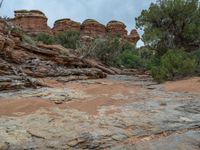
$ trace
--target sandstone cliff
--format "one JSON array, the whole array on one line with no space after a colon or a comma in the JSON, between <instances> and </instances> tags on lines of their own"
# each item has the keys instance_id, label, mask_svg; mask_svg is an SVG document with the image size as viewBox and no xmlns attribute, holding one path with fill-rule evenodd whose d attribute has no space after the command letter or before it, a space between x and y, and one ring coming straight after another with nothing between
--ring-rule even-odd
<instances>
[{"instance_id":1,"label":"sandstone cliff","mask_svg":"<svg viewBox=\"0 0 200 150\"><path fill-rule=\"evenodd\" d=\"M127 36L128 31L126 29L126 25L123 23L119 21L113 20L114 21L110 21L107 25L106 28L109 35L111 35L118 36L118 35L122 37L122 38L126 38Z\"/></svg>"},{"instance_id":2,"label":"sandstone cliff","mask_svg":"<svg viewBox=\"0 0 200 150\"><path fill-rule=\"evenodd\" d=\"M28 10L17 10L19 11L15 11L15 17L12 21L13 24L19 27L25 31L30 33L35 34L39 32L51 33L51 30L49 26L48 28L47 21L48 20L47 18L43 12L36 10L26 11Z\"/></svg>"},{"instance_id":3,"label":"sandstone cliff","mask_svg":"<svg viewBox=\"0 0 200 150\"><path fill-rule=\"evenodd\" d=\"M114 20L110 21L106 26L93 19L89 19L85 20L82 24L74 21L70 19L62 19L55 21L54 26L52 29L47 25L47 18L43 12L35 10L28 11L26 10L17 10L19 11L15 11L15 18L11 19L11 22L15 25L19 27L26 32L33 34L36 34L42 32L50 34L55 34L59 32L66 31L75 31L80 32L82 41L90 41L96 38L102 38L110 36L120 36L122 39L127 41L132 44L136 44L139 39L140 39L139 35L135 29L133 29L129 36L126 29L126 25L122 22ZM0 30L2 30L3 26L3 25L0 21Z\"/></svg>"},{"instance_id":4,"label":"sandstone cliff","mask_svg":"<svg viewBox=\"0 0 200 150\"><path fill-rule=\"evenodd\" d=\"M81 31L82 35L84 35L96 38L97 37L105 37L106 33L106 29L104 25L100 23L95 20L91 19L88 19L84 21L81 26Z\"/></svg>"},{"instance_id":5,"label":"sandstone cliff","mask_svg":"<svg viewBox=\"0 0 200 150\"><path fill-rule=\"evenodd\" d=\"M52 29L54 33L56 33L62 31L75 31L80 32L81 24L79 22L71 21L73 20L66 18L68 19L62 19L55 21L53 29Z\"/></svg>"}]
</instances>

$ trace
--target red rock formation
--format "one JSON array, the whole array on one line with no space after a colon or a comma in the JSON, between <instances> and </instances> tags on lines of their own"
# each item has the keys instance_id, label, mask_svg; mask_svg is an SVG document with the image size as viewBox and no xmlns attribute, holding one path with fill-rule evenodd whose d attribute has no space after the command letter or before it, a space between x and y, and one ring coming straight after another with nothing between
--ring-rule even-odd
<instances>
[{"instance_id":1,"label":"red rock formation","mask_svg":"<svg viewBox=\"0 0 200 150\"><path fill-rule=\"evenodd\" d=\"M127 32L125 24L119 21L115 21L115 20L109 22L106 27L102 24L96 21L97 20L88 19L86 20L81 24L77 22L73 21L69 19L65 19L57 20L54 24L54 26L52 30L48 27L47 22L47 18L44 13L34 10L29 11L23 10L19 10L21 11L15 11L15 18L11 19L10 22L14 25L18 26L19 27L26 32L33 34L44 32L49 34L54 33L65 31L77 31L81 33L81 40L85 42L89 42L95 38L111 36L116 35L114 36L120 35L123 40L127 40L128 41L132 44L137 44L135 43L139 40L139 36L136 30L132 30L130 34L131 35L127 35ZM0 33L4 29L4 25L5 24L0 21Z\"/></svg>"},{"instance_id":2,"label":"red rock formation","mask_svg":"<svg viewBox=\"0 0 200 150\"><path fill-rule=\"evenodd\" d=\"M70 19L60 19L62 20L57 20L54 24L54 25L53 29L52 29L54 33L56 33L62 31L75 31L80 32L81 24L77 22L73 21Z\"/></svg>"},{"instance_id":3,"label":"red rock formation","mask_svg":"<svg viewBox=\"0 0 200 150\"><path fill-rule=\"evenodd\" d=\"M12 22L13 22L13 24L19 27L26 32L28 32L34 34L40 32L51 33L51 29L49 28L47 24L47 20L48 20L44 13L40 12L42 11L33 10L29 11L25 10L17 10L19 11L15 11L15 17Z\"/></svg>"},{"instance_id":4,"label":"red rock formation","mask_svg":"<svg viewBox=\"0 0 200 150\"><path fill-rule=\"evenodd\" d=\"M122 37L122 38L126 38L127 37L127 33L128 33L126 29L126 25L123 23L122 22L113 20L114 21L110 21L107 25L106 28L109 36L110 35L116 35L114 36L118 35Z\"/></svg>"},{"instance_id":5,"label":"red rock formation","mask_svg":"<svg viewBox=\"0 0 200 150\"><path fill-rule=\"evenodd\" d=\"M81 33L83 36L87 36L95 38L98 37L104 37L106 34L106 29L104 25L100 23L95 20L89 19L88 19L84 21L81 26Z\"/></svg>"},{"instance_id":6,"label":"red rock formation","mask_svg":"<svg viewBox=\"0 0 200 150\"><path fill-rule=\"evenodd\" d=\"M132 44L136 44L140 38L140 37L136 29L133 29L129 35L128 36L128 42Z\"/></svg>"}]
</instances>

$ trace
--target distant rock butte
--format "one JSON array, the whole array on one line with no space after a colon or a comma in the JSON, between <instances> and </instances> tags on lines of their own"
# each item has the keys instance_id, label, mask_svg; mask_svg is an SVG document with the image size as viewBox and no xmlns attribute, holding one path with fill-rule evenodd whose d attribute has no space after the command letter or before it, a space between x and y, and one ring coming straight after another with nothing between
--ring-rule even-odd
<instances>
[{"instance_id":1,"label":"distant rock butte","mask_svg":"<svg viewBox=\"0 0 200 150\"><path fill-rule=\"evenodd\" d=\"M47 22L48 19L47 18L43 12L36 10L26 11L28 10L18 10L16 11L15 12L15 18L10 21L12 21L14 25L18 26L26 32L28 32L34 34L41 33L39 32L51 33L51 29L52 28L48 27Z\"/></svg>"},{"instance_id":2,"label":"distant rock butte","mask_svg":"<svg viewBox=\"0 0 200 150\"><path fill-rule=\"evenodd\" d=\"M81 26L81 34L84 35L85 35L96 38L97 37L102 37L106 36L106 27L102 24L96 21L97 20L90 19L88 19L84 21Z\"/></svg>"},{"instance_id":3,"label":"distant rock butte","mask_svg":"<svg viewBox=\"0 0 200 150\"><path fill-rule=\"evenodd\" d=\"M128 35L128 31L126 29L126 25L122 22L114 20L110 21L106 26L93 19L89 19L85 20L82 24L78 22L76 22L68 18L55 21L54 25L55 26L51 29L47 24L48 19L43 12L36 10L29 10L31 11L23 10L19 10L15 11L15 16L11 21L13 24L19 27L26 32L33 34L36 34L42 32L50 34L55 34L59 32L68 31L75 31L80 32L81 36L81 39L85 39L90 40L95 38L111 36L120 36L125 40L132 44L136 44L140 37L137 31L138 30L133 29L130 34L131 35ZM1 26L0 29L1 31Z\"/></svg>"},{"instance_id":4,"label":"distant rock butte","mask_svg":"<svg viewBox=\"0 0 200 150\"><path fill-rule=\"evenodd\" d=\"M124 38L126 38L128 33L128 31L126 29L126 25L123 23L119 21L113 20L109 22L106 27L107 29L108 34L112 35L116 35L114 36L118 35Z\"/></svg>"},{"instance_id":5,"label":"distant rock butte","mask_svg":"<svg viewBox=\"0 0 200 150\"><path fill-rule=\"evenodd\" d=\"M131 43L137 43L138 40L140 40L140 37L136 29L133 29L128 36L128 41Z\"/></svg>"},{"instance_id":6,"label":"distant rock butte","mask_svg":"<svg viewBox=\"0 0 200 150\"><path fill-rule=\"evenodd\" d=\"M53 29L52 29L54 33L65 31L75 31L80 32L81 24L81 23L70 20L72 19L67 18L66 19L62 19L55 21Z\"/></svg>"}]
</instances>

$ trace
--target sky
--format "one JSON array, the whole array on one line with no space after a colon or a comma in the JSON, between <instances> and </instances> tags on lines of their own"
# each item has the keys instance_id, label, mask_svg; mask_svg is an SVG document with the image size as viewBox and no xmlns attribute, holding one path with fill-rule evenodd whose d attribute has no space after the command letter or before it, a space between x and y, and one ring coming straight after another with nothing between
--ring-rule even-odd
<instances>
[{"instance_id":1,"label":"sky","mask_svg":"<svg viewBox=\"0 0 200 150\"><path fill-rule=\"evenodd\" d=\"M56 20L64 18L69 18L73 20L78 22L82 22L87 19L94 19L101 23L106 25L109 21L113 20L117 20L121 21L125 23L129 32L135 27L135 17L139 16L142 10L148 8L151 3L157 0L4 0L2 7L0 10L0 16L14 17L14 10L25 9L29 10L34 9L40 10L44 12L48 18L48 23L51 28ZM140 46L144 44L141 41L137 43ZM137 31L142 35L144 33L141 31Z\"/></svg>"}]
</instances>

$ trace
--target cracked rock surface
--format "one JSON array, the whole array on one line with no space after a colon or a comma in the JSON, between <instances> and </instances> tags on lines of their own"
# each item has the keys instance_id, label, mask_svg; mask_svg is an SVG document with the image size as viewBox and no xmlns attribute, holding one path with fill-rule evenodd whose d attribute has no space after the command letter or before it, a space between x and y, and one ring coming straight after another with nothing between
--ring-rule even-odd
<instances>
[{"instance_id":1,"label":"cracked rock surface","mask_svg":"<svg viewBox=\"0 0 200 150\"><path fill-rule=\"evenodd\" d=\"M155 83L148 78L143 78L127 76L108 76L108 79L88 80L65 83L61 86L55 86L52 88L42 88L37 90L27 89L22 91L6 92L0 93L0 150L46 150L84 149L88 149L139 150L196 150L200 149L200 95L188 92L174 92L166 91L163 84L159 85ZM33 111L29 111L22 106L26 105L27 108L29 103L34 108L36 100L39 104L46 100L45 106L39 107ZM53 100L62 100L62 104L56 105ZM15 101L19 101L16 106Z\"/></svg>"}]
</instances>

